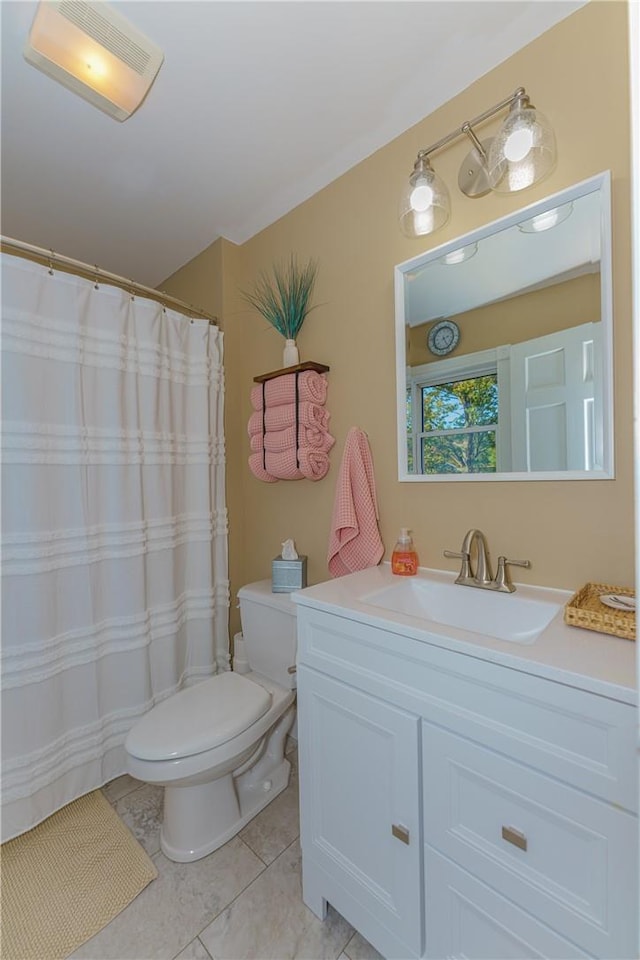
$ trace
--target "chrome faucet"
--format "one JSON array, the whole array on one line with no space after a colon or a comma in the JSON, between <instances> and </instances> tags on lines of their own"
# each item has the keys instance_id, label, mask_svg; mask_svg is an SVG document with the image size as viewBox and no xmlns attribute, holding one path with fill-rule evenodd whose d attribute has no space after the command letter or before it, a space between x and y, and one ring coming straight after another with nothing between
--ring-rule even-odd
<instances>
[{"instance_id":1,"label":"chrome faucet","mask_svg":"<svg viewBox=\"0 0 640 960\"><path fill-rule=\"evenodd\" d=\"M466 534L460 552L444 551L444 557L455 558L462 560L460 572L455 583L500 592L515 592L515 587L509 578L508 565L530 568L530 561L509 560L504 556L498 557L498 568L495 579L492 573L488 545L485 536L481 530L472 527ZM476 561L475 570L472 564L472 551L475 543L476 551Z\"/></svg>"}]
</instances>

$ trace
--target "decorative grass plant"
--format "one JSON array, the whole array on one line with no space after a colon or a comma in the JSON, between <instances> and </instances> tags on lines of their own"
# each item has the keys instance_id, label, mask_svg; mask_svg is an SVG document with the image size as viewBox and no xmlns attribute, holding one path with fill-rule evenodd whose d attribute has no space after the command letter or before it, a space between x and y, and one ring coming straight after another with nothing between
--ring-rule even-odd
<instances>
[{"instance_id":1,"label":"decorative grass plant","mask_svg":"<svg viewBox=\"0 0 640 960\"><path fill-rule=\"evenodd\" d=\"M242 297L251 305L287 340L295 340L306 316L311 311L310 301L317 273L317 263L311 259L301 268L297 263L296 258L292 255L286 265L273 265L271 275L263 272L250 291L242 291Z\"/></svg>"}]
</instances>

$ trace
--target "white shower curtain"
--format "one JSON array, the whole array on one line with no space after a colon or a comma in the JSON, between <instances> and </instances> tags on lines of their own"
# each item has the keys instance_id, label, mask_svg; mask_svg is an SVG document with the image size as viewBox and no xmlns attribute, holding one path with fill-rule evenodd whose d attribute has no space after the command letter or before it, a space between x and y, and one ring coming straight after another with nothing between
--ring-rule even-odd
<instances>
[{"instance_id":1,"label":"white shower curtain","mask_svg":"<svg viewBox=\"0 0 640 960\"><path fill-rule=\"evenodd\" d=\"M2 254L2 840L25 831L68 802L125 772L124 740L131 725L154 704L182 686L228 668L228 578L224 464L222 335L216 327L194 320L118 288L56 271L22 258Z\"/></svg>"}]
</instances>

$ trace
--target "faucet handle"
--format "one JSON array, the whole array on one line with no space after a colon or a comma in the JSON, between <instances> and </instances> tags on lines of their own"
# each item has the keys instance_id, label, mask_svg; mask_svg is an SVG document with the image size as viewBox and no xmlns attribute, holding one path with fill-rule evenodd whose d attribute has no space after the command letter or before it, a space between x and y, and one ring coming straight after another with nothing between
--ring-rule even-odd
<instances>
[{"instance_id":1,"label":"faucet handle","mask_svg":"<svg viewBox=\"0 0 640 960\"><path fill-rule=\"evenodd\" d=\"M515 566L527 568L531 566L530 560L511 560L503 556L498 557L498 567L494 582L494 589L504 592L514 592L515 588L511 582L507 568L507 566Z\"/></svg>"},{"instance_id":2,"label":"faucet handle","mask_svg":"<svg viewBox=\"0 0 640 960\"><path fill-rule=\"evenodd\" d=\"M460 572L456 582L465 582L471 579L470 558L470 554L467 552L456 552L448 550L444 550L443 555L448 558L460 559L462 562Z\"/></svg>"}]
</instances>

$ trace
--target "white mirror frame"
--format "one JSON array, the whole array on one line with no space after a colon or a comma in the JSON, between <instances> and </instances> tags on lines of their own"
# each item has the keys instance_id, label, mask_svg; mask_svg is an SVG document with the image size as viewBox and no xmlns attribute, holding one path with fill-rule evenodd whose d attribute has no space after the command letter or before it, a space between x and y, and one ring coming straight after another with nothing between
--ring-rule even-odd
<instances>
[{"instance_id":1,"label":"white mirror frame","mask_svg":"<svg viewBox=\"0 0 640 960\"><path fill-rule=\"evenodd\" d=\"M396 343L396 380L398 479L403 482L471 482L562 480L601 480L614 478L613 345L611 211L611 171L605 171L471 232L405 261L394 268ZM418 269L452 251L481 240L501 230L507 229L524 220L590 193L599 192L601 197L601 251L600 272L603 380L602 387L603 437L603 466L601 470L585 471L570 470L564 471L511 472L460 474L413 474L408 472L406 429L406 370L405 275Z\"/></svg>"}]
</instances>

